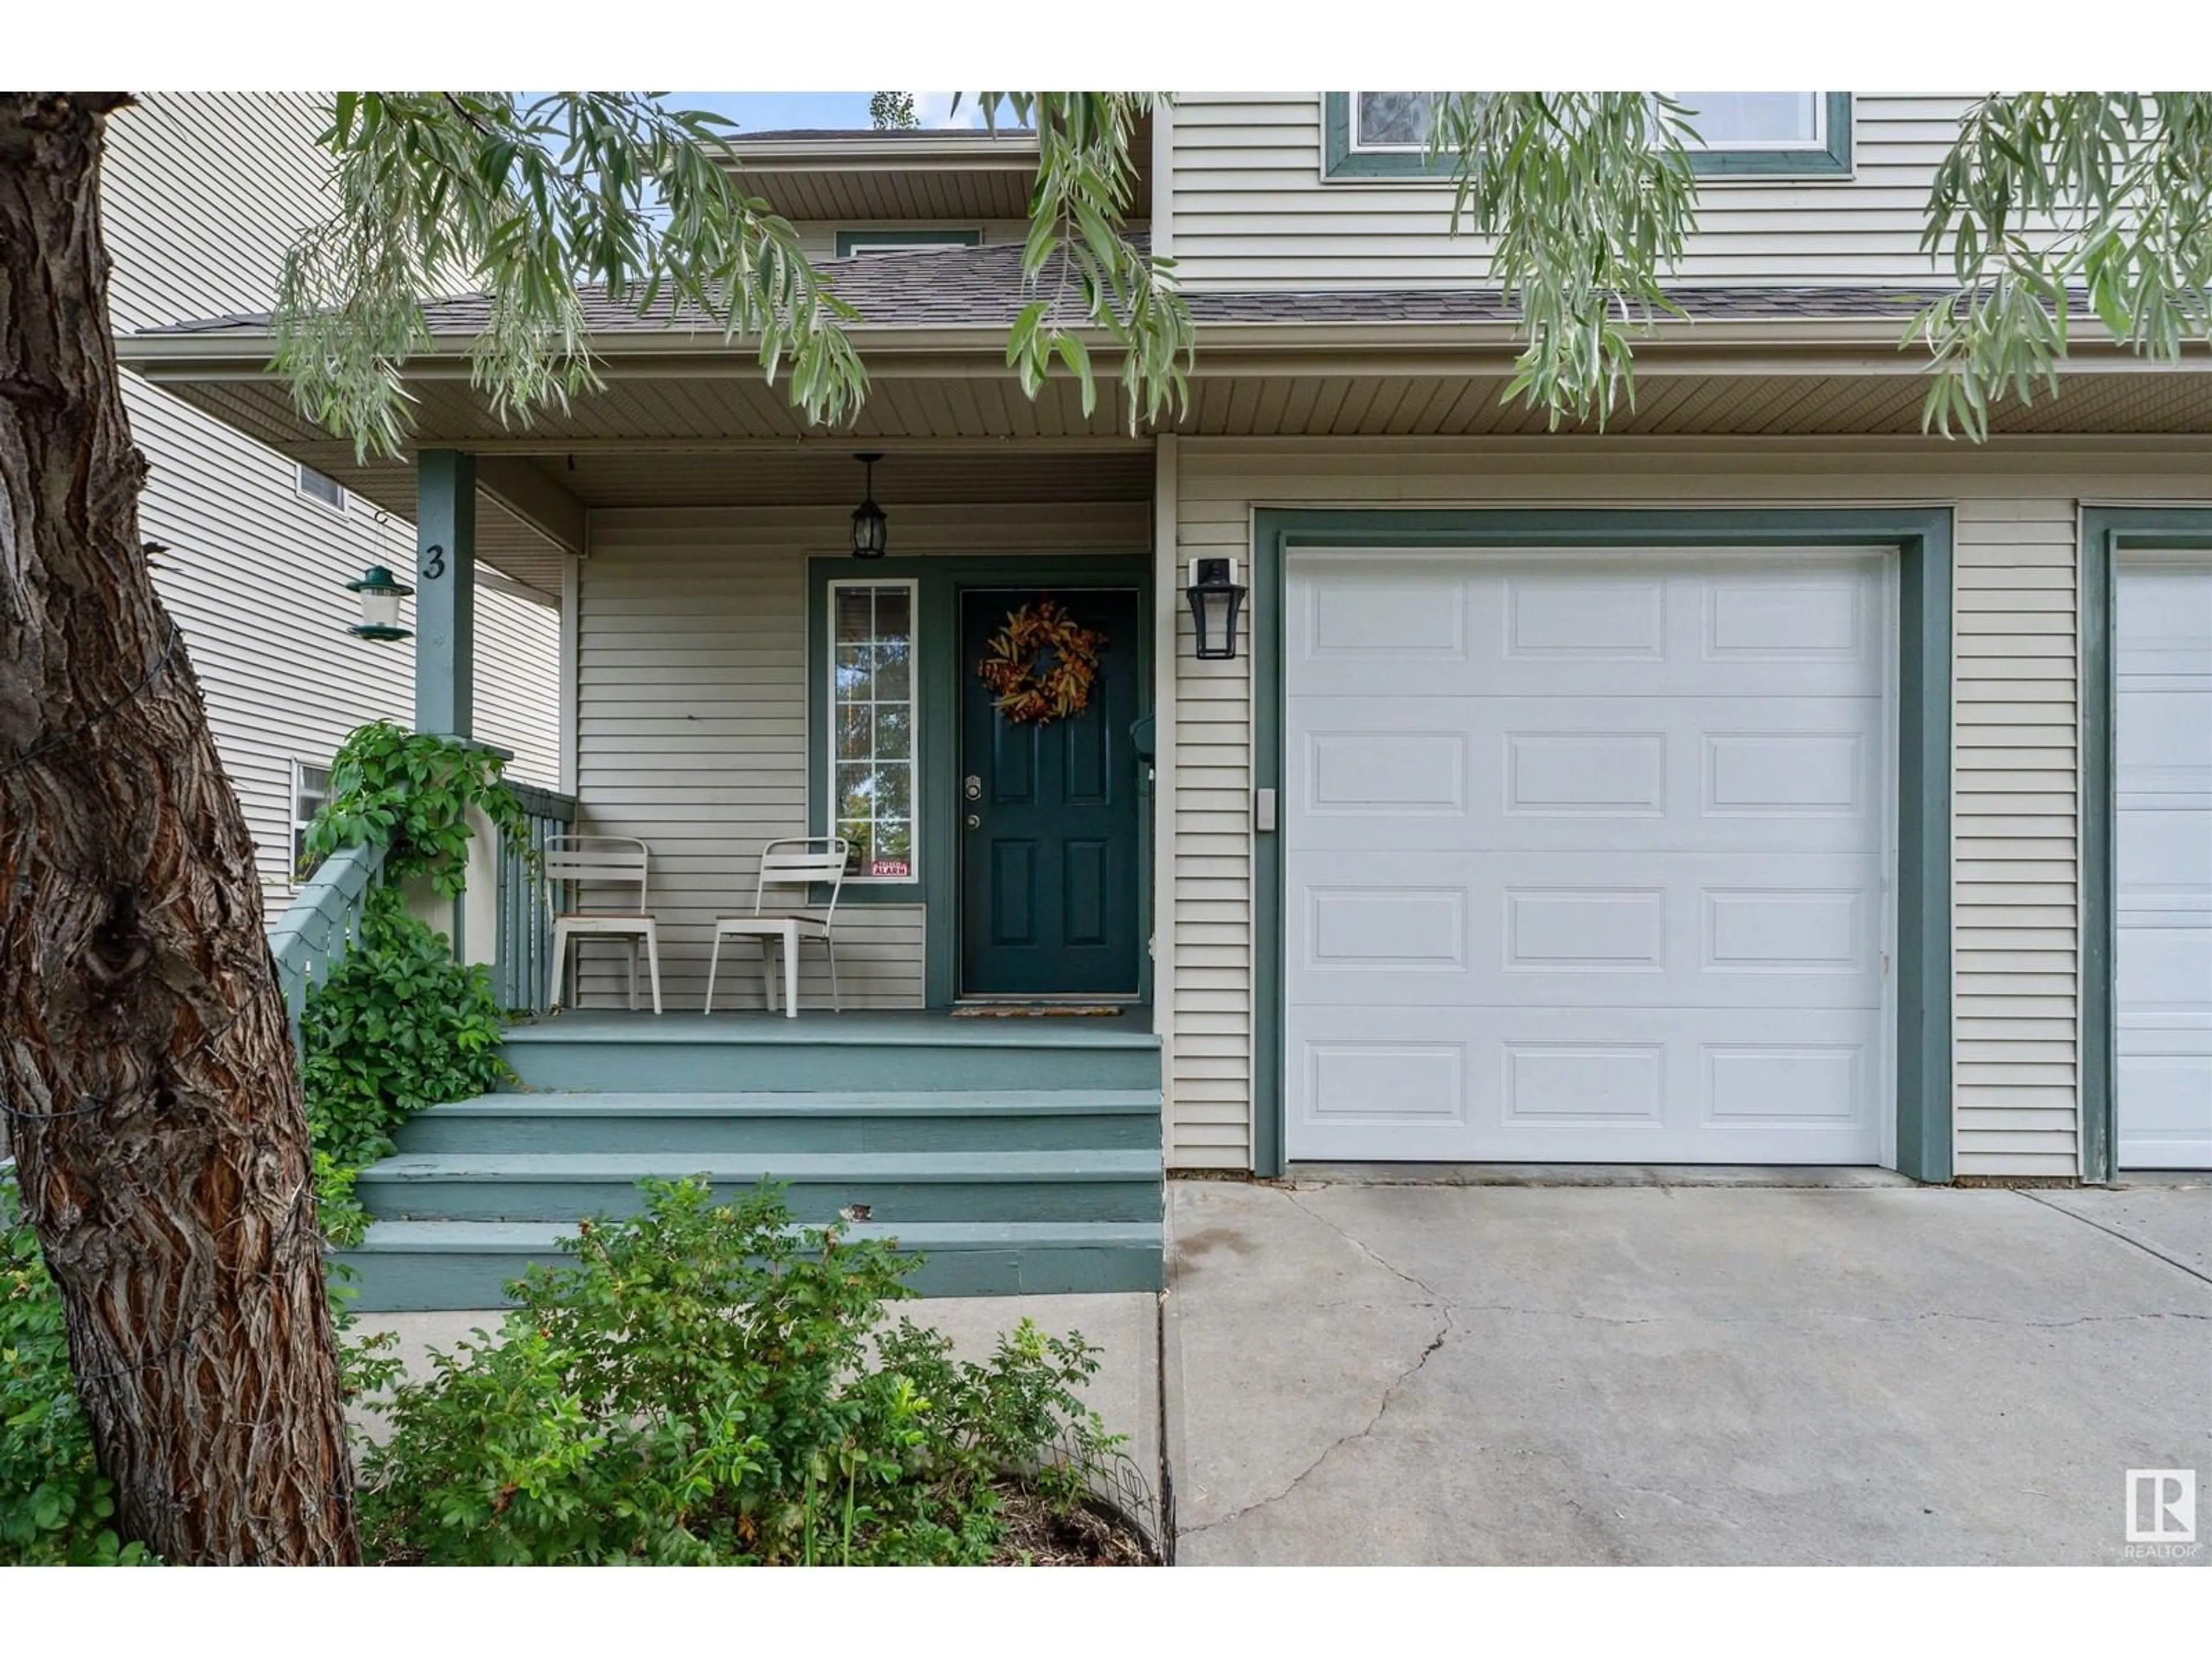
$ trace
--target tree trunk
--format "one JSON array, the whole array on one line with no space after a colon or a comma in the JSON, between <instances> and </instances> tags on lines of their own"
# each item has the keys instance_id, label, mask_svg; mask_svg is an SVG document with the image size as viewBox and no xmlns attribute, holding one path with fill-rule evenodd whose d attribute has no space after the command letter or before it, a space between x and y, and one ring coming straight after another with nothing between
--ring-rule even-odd
<instances>
[{"instance_id":1,"label":"tree trunk","mask_svg":"<svg viewBox=\"0 0 2212 1659\"><path fill-rule=\"evenodd\" d=\"M264 936L252 842L212 741L195 678L153 586L138 535L137 502L145 464L131 445L109 331L98 192L104 121L123 94L0 94L0 1092L11 1116L25 1208L64 1300L72 1362L102 1468L118 1486L119 1530L177 1563L350 1563L359 1557L299 1077Z\"/></svg>"}]
</instances>

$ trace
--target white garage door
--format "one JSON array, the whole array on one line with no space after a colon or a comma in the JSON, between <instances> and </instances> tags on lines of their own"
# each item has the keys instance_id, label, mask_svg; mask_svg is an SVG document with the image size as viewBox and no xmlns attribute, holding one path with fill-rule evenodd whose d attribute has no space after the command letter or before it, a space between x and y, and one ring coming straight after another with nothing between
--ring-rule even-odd
<instances>
[{"instance_id":1,"label":"white garage door","mask_svg":"<svg viewBox=\"0 0 2212 1659\"><path fill-rule=\"evenodd\" d=\"M1291 1158L1855 1164L1877 1161L1890 1073L1883 1006L1891 756L1886 573L1881 559L1852 555L1314 552L1290 556L1285 617L1285 1149Z\"/></svg>"},{"instance_id":2,"label":"white garage door","mask_svg":"<svg viewBox=\"0 0 2212 1659\"><path fill-rule=\"evenodd\" d=\"M2212 562L2196 556L2129 558L2118 569L2116 611L2116 1007L2118 1160L2124 1168L2212 1168Z\"/></svg>"}]
</instances>

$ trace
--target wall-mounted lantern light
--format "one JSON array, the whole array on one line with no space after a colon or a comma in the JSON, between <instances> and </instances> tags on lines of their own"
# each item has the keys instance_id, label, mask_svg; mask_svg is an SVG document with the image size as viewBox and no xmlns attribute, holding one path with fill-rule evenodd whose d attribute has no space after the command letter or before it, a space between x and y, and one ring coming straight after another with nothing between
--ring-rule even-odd
<instances>
[{"instance_id":1,"label":"wall-mounted lantern light","mask_svg":"<svg viewBox=\"0 0 2212 1659\"><path fill-rule=\"evenodd\" d=\"M887 517L872 500L872 464L882 458L879 453L858 453L853 458L865 465L866 480L862 503L852 513L852 554L857 558L872 559L884 557L887 547Z\"/></svg>"},{"instance_id":2,"label":"wall-mounted lantern light","mask_svg":"<svg viewBox=\"0 0 2212 1659\"><path fill-rule=\"evenodd\" d=\"M413 631L399 625L400 603L416 592L413 587L397 580L387 568L377 564L366 569L360 579L345 584L347 589L359 596L362 620L348 630L356 637L378 641L398 641L410 638Z\"/></svg>"},{"instance_id":3,"label":"wall-mounted lantern light","mask_svg":"<svg viewBox=\"0 0 2212 1659\"><path fill-rule=\"evenodd\" d=\"M1235 659L1238 615L1249 589L1237 582L1237 561L1231 557L1194 558L1189 562L1190 585L1186 590L1194 624L1197 659L1230 660Z\"/></svg>"}]
</instances>

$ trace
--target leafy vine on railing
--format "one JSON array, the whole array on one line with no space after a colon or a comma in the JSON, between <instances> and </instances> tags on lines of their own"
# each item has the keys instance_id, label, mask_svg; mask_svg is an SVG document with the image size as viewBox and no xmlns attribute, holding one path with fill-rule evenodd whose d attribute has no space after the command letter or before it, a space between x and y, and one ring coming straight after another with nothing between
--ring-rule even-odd
<instances>
[{"instance_id":1,"label":"leafy vine on railing","mask_svg":"<svg viewBox=\"0 0 2212 1659\"><path fill-rule=\"evenodd\" d=\"M331 797L306 831L305 853L316 861L341 848L379 840L386 845L386 880L426 877L439 895L454 897L464 890L470 834L468 809L479 808L504 837L527 844L529 826L520 799L503 778L505 758L495 751L408 730L392 722L377 721L355 730L339 750L331 769Z\"/></svg>"},{"instance_id":2,"label":"leafy vine on railing","mask_svg":"<svg viewBox=\"0 0 2212 1659\"><path fill-rule=\"evenodd\" d=\"M390 1153L399 1125L429 1106L481 1093L512 1075L498 1052L503 1022L489 969L457 960L447 938L405 911L403 884L420 877L441 896L456 896L465 889L471 809L479 809L510 842L528 848L528 826L521 803L501 775L505 762L499 754L379 721L353 732L332 763L331 798L307 830L305 851L315 860L347 847L380 841L386 846L381 882L368 893L355 945L308 994L302 1022L305 1093L315 1149L319 1211L325 1234L340 1245L358 1242L367 1220L352 1192L358 1169Z\"/></svg>"}]
</instances>

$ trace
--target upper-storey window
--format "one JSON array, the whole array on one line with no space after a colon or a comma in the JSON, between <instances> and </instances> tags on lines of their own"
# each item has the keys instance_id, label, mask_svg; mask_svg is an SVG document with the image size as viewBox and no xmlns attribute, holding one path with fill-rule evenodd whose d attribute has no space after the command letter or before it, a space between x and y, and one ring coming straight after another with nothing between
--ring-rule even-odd
<instances>
[{"instance_id":1,"label":"upper-storey window","mask_svg":"<svg viewBox=\"0 0 2212 1659\"><path fill-rule=\"evenodd\" d=\"M1701 176L1767 175L1843 175L1850 173L1851 94L1843 92L1681 92L1668 94L1685 107L1698 140L1690 147L1692 168ZM1419 92L1335 92L1324 94L1324 177L1335 179L1449 177L1455 168L1448 156L1431 162L1426 154L1431 94Z\"/></svg>"},{"instance_id":2,"label":"upper-storey window","mask_svg":"<svg viewBox=\"0 0 2212 1659\"><path fill-rule=\"evenodd\" d=\"M346 511L349 493L337 481L301 463L296 469L295 489L301 495L340 512Z\"/></svg>"},{"instance_id":3,"label":"upper-storey window","mask_svg":"<svg viewBox=\"0 0 2212 1659\"><path fill-rule=\"evenodd\" d=\"M843 258L872 252L977 246L982 242L981 228L842 228L836 233L836 258Z\"/></svg>"}]
</instances>

